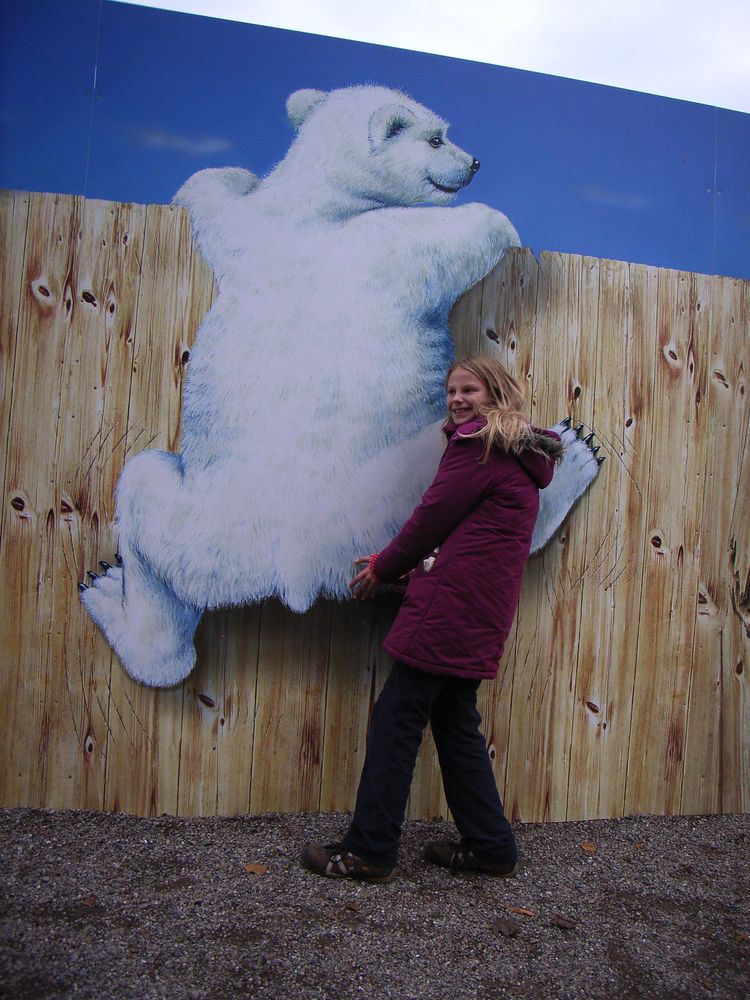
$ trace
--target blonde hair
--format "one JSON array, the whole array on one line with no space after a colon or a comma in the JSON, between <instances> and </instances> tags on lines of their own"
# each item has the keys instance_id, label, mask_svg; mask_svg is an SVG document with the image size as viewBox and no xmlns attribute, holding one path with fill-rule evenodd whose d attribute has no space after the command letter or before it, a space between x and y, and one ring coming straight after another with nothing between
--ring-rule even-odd
<instances>
[{"instance_id":1,"label":"blonde hair","mask_svg":"<svg viewBox=\"0 0 750 1000\"><path fill-rule=\"evenodd\" d=\"M455 361L448 370L445 383L457 369L464 369L482 382L490 396L490 403L476 406L477 411L486 418L487 424L476 432L464 436L484 440L484 452L482 461L486 461L493 447L498 447L507 452L517 454L526 448L558 459L557 442L551 438L546 438L533 428L523 413L526 393L523 386L497 359L481 356L475 356Z\"/></svg>"}]
</instances>

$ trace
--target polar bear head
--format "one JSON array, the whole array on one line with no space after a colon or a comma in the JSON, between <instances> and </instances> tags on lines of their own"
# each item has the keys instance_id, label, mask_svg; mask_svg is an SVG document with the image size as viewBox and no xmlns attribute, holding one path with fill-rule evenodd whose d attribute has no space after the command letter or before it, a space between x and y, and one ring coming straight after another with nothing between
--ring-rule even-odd
<instances>
[{"instance_id":1,"label":"polar bear head","mask_svg":"<svg viewBox=\"0 0 750 1000\"><path fill-rule=\"evenodd\" d=\"M401 92L378 86L355 86L335 91L301 90L292 94L287 101L287 111L298 132L297 138L276 172L280 174L293 173L297 180L304 177L309 196L315 197L314 190L321 192L328 214L342 214L389 206L410 206L422 203L446 204L471 180L479 167L479 161L447 139L447 123L431 111Z\"/></svg>"}]
</instances>

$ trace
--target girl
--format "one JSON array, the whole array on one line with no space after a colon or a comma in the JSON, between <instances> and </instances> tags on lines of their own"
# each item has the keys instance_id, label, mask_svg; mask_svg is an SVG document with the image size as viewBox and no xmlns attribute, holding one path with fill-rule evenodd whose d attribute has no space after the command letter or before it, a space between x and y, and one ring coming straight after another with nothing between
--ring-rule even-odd
<instances>
[{"instance_id":1,"label":"girl","mask_svg":"<svg viewBox=\"0 0 750 1000\"><path fill-rule=\"evenodd\" d=\"M443 429L448 441L434 480L404 527L381 553L356 560L363 567L349 584L357 600L369 599L381 585L410 574L405 598L383 646L396 660L374 708L353 820L342 842L324 846L308 846L302 854L302 864L319 875L387 882L394 876L404 814L424 725L430 722L439 760L447 802L462 840L428 843L424 857L439 865L508 877L516 870L516 841L500 800L476 709L476 695L480 680L494 678L515 613L539 504L538 490L548 486L563 449L557 434L532 427L523 415L524 390L497 360L477 356L452 364L446 382L448 419Z\"/></svg>"}]
</instances>

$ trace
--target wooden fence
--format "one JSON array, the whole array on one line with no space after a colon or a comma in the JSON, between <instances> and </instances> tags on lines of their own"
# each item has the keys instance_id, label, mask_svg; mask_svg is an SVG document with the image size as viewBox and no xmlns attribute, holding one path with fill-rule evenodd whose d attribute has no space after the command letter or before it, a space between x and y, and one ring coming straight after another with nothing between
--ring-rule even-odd
<instances>
[{"instance_id":1,"label":"wooden fence","mask_svg":"<svg viewBox=\"0 0 750 1000\"><path fill-rule=\"evenodd\" d=\"M3 723L0 804L194 814L350 809L362 761L369 708L389 666L379 645L395 611L389 599L366 606L322 602L300 617L273 603L206 614L198 632L198 667L181 688L157 692L130 682L79 604L76 585L105 553L114 553L113 490L125 458L146 447L174 448L178 443L181 390L192 338L215 293L210 276L193 248L184 209L87 201L76 197L6 192L0 200L0 364L2 465L0 648ZM607 459L595 484L549 547L529 563L519 615L496 683L482 685L482 705L491 756L512 817L531 821L605 817L636 813L712 813L749 810L750 508L749 412L750 283L584 257L516 251L457 305L452 321L459 352L497 352L530 386L534 419L549 424L565 414L595 430ZM425 741L409 806L412 817L446 816L433 748Z\"/></svg>"}]
</instances>

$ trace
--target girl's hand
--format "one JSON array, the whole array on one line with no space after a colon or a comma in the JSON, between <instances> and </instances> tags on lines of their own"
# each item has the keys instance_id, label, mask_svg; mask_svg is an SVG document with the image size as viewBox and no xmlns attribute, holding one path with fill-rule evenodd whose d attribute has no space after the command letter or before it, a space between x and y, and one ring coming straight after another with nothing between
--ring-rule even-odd
<instances>
[{"instance_id":1,"label":"girl's hand","mask_svg":"<svg viewBox=\"0 0 750 1000\"><path fill-rule=\"evenodd\" d=\"M355 566L359 566L365 564L363 569L358 572L349 582L349 588L352 590L354 598L361 601L367 600L373 597L381 587L381 583L370 568L370 556L364 556L355 559Z\"/></svg>"}]
</instances>

